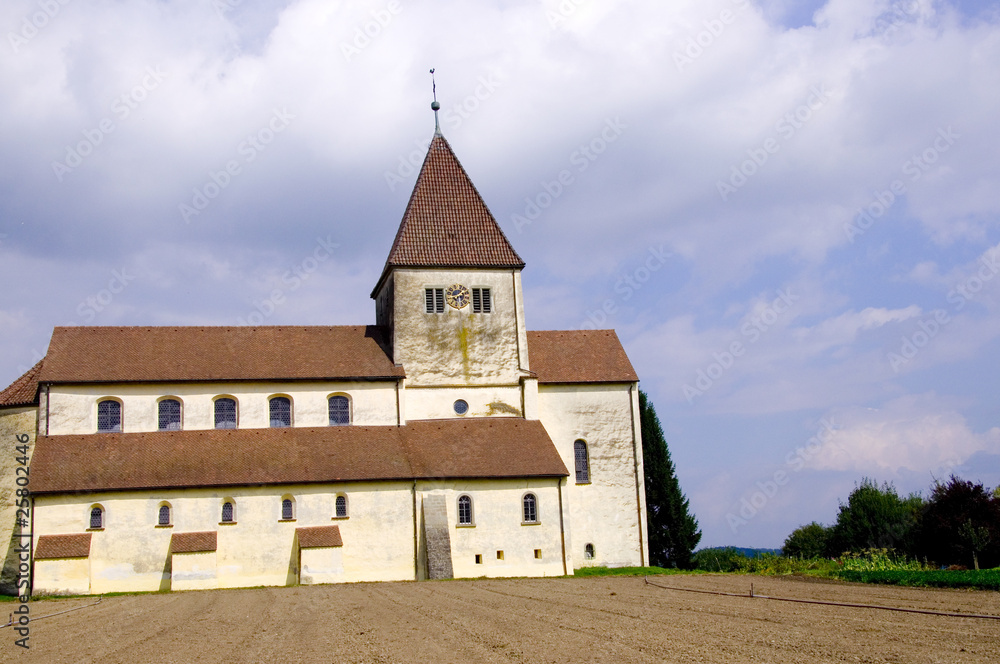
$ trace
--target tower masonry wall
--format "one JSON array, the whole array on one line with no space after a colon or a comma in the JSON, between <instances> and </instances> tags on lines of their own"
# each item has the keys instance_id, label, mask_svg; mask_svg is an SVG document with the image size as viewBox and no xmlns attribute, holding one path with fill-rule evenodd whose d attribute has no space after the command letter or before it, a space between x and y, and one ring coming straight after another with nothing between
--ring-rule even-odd
<instances>
[{"instance_id":1,"label":"tower masonry wall","mask_svg":"<svg viewBox=\"0 0 1000 664\"><path fill-rule=\"evenodd\" d=\"M393 273L393 348L395 362L406 367L408 387L516 385L528 369L527 346L519 272L514 270L466 269L397 269ZM457 284L469 288L490 288L491 313L473 313L472 302L459 309L445 304L444 313L426 313L425 288L446 288Z\"/></svg>"}]
</instances>

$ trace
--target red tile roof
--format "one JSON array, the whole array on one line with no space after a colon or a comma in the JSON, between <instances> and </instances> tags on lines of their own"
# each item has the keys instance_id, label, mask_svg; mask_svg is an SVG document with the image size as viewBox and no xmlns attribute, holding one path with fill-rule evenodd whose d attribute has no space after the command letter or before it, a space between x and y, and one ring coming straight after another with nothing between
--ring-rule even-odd
<instances>
[{"instance_id":1,"label":"red tile roof","mask_svg":"<svg viewBox=\"0 0 1000 664\"><path fill-rule=\"evenodd\" d=\"M37 438L32 459L32 493L55 493L138 489L309 483L396 479L558 477L569 474L541 422L513 418L485 418L412 421L403 426L362 426L186 431L48 436Z\"/></svg>"},{"instance_id":2,"label":"red tile roof","mask_svg":"<svg viewBox=\"0 0 1000 664\"><path fill-rule=\"evenodd\" d=\"M436 134L430 145L388 257L383 275L392 266L425 267L473 267L524 268L524 262L511 245L444 137Z\"/></svg>"},{"instance_id":3,"label":"red tile roof","mask_svg":"<svg viewBox=\"0 0 1000 664\"><path fill-rule=\"evenodd\" d=\"M38 404L38 376L42 368L43 361L40 361L0 393L0 407L32 406Z\"/></svg>"},{"instance_id":4,"label":"red tile roof","mask_svg":"<svg viewBox=\"0 0 1000 664\"><path fill-rule=\"evenodd\" d=\"M45 360L37 378L41 382L63 383L100 382L247 380L351 379L394 378L403 376L402 368L396 367L384 349L383 330L376 326L266 326L262 327L55 327Z\"/></svg>"},{"instance_id":5,"label":"red tile roof","mask_svg":"<svg viewBox=\"0 0 1000 664\"><path fill-rule=\"evenodd\" d=\"M635 382L638 378L614 330L573 330L569 331L527 331L529 362L531 370L537 375L539 383Z\"/></svg>"},{"instance_id":6,"label":"red tile roof","mask_svg":"<svg viewBox=\"0 0 1000 664\"><path fill-rule=\"evenodd\" d=\"M170 549L171 553L186 553L211 552L217 550L217 531L204 531L202 532L174 533L171 537Z\"/></svg>"},{"instance_id":7,"label":"red tile roof","mask_svg":"<svg viewBox=\"0 0 1000 664\"><path fill-rule=\"evenodd\" d=\"M338 525L327 526L296 528L296 534L298 538L299 547L303 549L307 548L330 547L337 547L344 546Z\"/></svg>"},{"instance_id":8,"label":"red tile roof","mask_svg":"<svg viewBox=\"0 0 1000 664\"><path fill-rule=\"evenodd\" d=\"M34 560L82 557L89 557L92 533L80 533L82 534L40 535L34 552Z\"/></svg>"}]
</instances>

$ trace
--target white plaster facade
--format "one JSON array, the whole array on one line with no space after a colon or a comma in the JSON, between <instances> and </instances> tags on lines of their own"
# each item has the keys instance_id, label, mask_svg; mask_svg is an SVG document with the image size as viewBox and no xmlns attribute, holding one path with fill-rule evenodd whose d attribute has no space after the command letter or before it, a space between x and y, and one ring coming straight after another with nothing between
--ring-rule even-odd
<instances>
[{"instance_id":1,"label":"white plaster facade","mask_svg":"<svg viewBox=\"0 0 1000 664\"><path fill-rule=\"evenodd\" d=\"M181 429L186 432L214 430L214 400L224 396L237 401L239 439L253 446L256 432L270 427L268 399L285 395L292 402L292 427L328 427L328 399L335 394L349 398L352 427L405 427L415 421L468 419L488 433L490 417L540 422L563 469L509 477L497 466L457 477L447 463L432 472L405 477L393 471L378 479L244 485L165 485L133 490L94 489L41 492L34 500L34 545L42 538L91 532L90 556L34 561L35 594L146 591L365 581L420 580L429 575L425 497L444 497L446 528L451 570L455 577L557 576L587 565L645 565L648 557L637 383L633 370L582 370L577 380L571 363L588 361L548 351L546 361L532 370L521 285L521 266L499 268L485 261L483 266L387 266L374 292L377 325L388 332L387 356L406 377L233 380L107 381L61 381L41 374L36 408L39 445L51 447L69 437L81 449L97 430L98 402L108 398L122 403L122 434L121 445L149 445L154 460L158 435L168 446L173 432L158 432L158 402L169 397L182 403ZM490 290L490 311L474 312L472 306L445 306L443 313L427 313L425 291L457 285ZM299 548L296 529L336 526L341 545ZM215 550L171 552L174 533L217 533ZM448 451L457 455L490 443L474 437L447 442ZM575 442L585 442L587 482L576 482ZM457 501L464 495L472 501L472 523L460 523ZM525 523L525 495L532 495L537 519ZM102 528L89 528L92 508L102 509ZM234 521L224 523L221 510L227 501L234 505ZM554 380L545 373L561 361L569 367ZM292 500L294 519L282 518L282 500ZM337 497L347 500L347 516L337 516ZM161 507L169 506L170 524L159 524ZM615 336L612 349L628 363ZM468 405L463 413L455 409L459 399Z\"/></svg>"}]
</instances>

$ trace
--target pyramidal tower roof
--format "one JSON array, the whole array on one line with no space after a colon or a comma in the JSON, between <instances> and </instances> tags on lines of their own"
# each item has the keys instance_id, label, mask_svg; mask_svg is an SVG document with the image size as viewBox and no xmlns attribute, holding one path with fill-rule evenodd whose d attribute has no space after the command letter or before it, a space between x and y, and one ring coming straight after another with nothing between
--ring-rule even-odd
<instances>
[{"instance_id":1,"label":"pyramidal tower roof","mask_svg":"<svg viewBox=\"0 0 1000 664\"><path fill-rule=\"evenodd\" d=\"M523 268L525 264L513 248L455 155L450 145L440 132L435 132L387 259L383 275L393 267L460 267Z\"/></svg>"}]
</instances>

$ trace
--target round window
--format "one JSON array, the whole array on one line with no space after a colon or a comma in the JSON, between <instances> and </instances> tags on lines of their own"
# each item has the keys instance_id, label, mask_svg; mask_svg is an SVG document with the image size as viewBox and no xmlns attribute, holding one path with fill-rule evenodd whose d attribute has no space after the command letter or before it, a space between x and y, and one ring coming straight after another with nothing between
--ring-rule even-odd
<instances>
[{"instance_id":1,"label":"round window","mask_svg":"<svg viewBox=\"0 0 1000 664\"><path fill-rule=\"evenodd\" d=\"M454 409L457 414L462 415L467 414L469 407L467 402L460 399L455 401L454 405Z\"/></svg>"}]
</instances>

